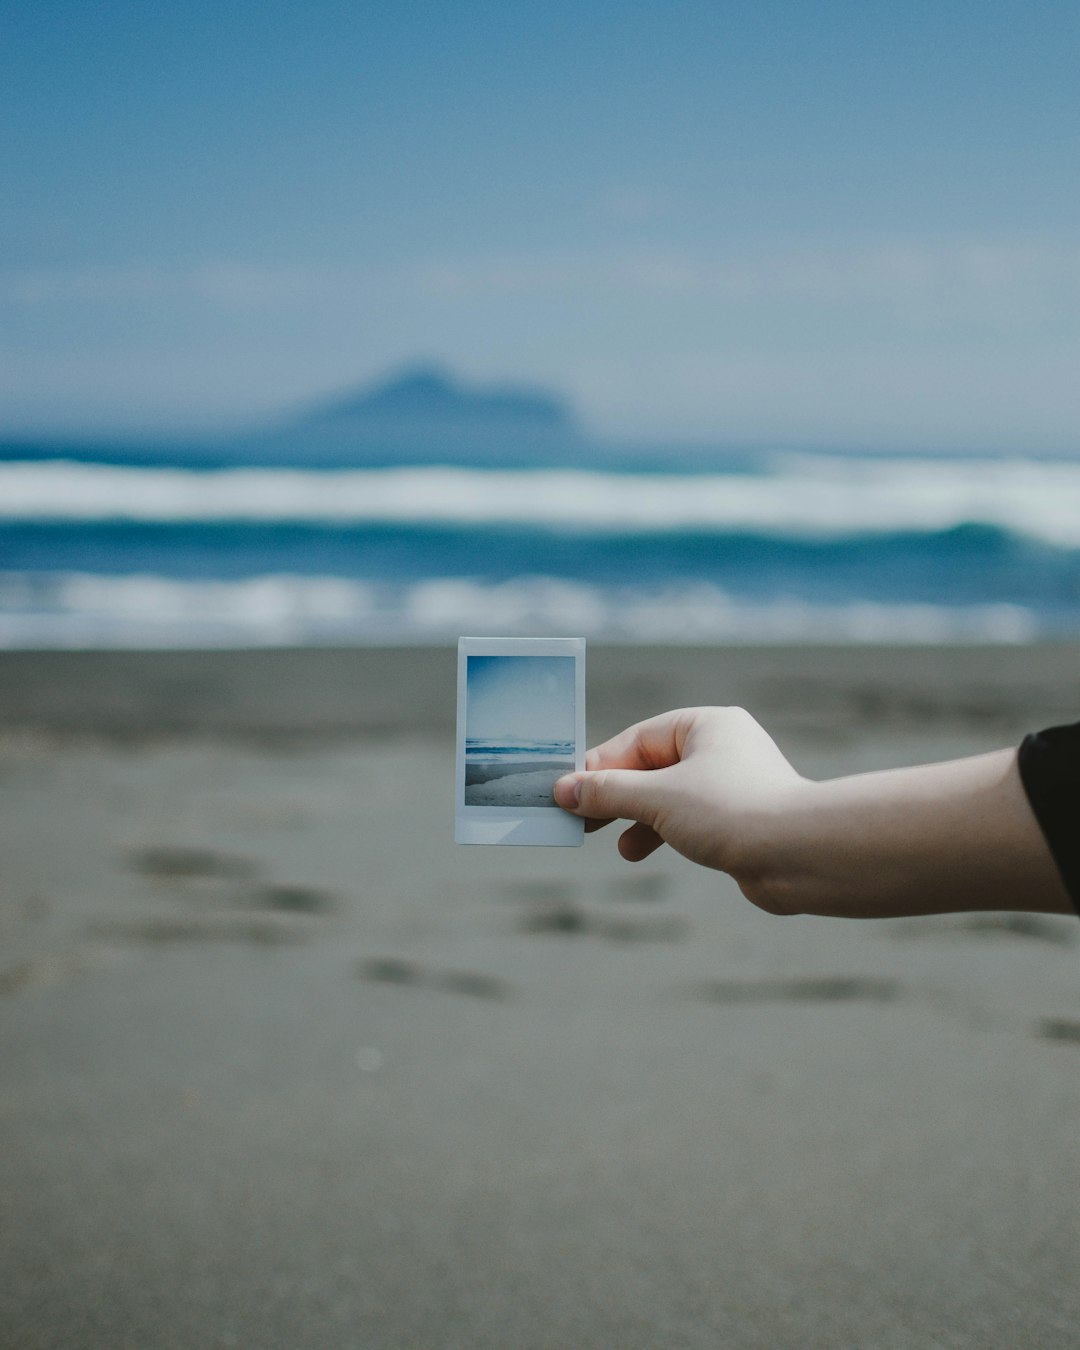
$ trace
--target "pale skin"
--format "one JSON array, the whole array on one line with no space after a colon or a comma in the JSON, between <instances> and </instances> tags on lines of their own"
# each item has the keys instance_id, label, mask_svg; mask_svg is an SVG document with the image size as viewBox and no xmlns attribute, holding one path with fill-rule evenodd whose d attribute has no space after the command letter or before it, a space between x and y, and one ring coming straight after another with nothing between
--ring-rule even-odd
<instances>
[{"instance_id":1,"label":"pale skin","mask_svg":"<svg viewBox=\"0 0 1080 1350\"><path fill-rule=\"evenodd\" d=\"M1075 912L1020 782L1014 748L963 759L816 782L798 775L763 728L742 708L705 707L672 711L636 724L587 753L586 771L564 776L555 786L555 802L585 819L589 831L621 819L632 822L619 839L619 852L629 861L641 861L665 843L693 861L732 875L748 900L769 913L871 918L976 910L1004 910L1070 914Z\"/></svg>"}]
</instances>

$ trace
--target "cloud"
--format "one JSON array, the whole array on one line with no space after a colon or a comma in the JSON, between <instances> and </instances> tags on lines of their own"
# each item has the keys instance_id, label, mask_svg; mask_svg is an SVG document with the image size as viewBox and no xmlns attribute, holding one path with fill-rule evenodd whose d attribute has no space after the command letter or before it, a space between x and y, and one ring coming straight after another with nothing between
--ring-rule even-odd
<instances>
[{"instance_id":1,"label":"cloud","mask_svg":"<svg viewBox=\"0 0 1080 1350\"><path fill-rule=\"evenodd\" d=\"M250 308L322 303L348 292L359 292L373 281L374 271L365 267L335 268L304 264L267 264L244 261L207 261L189 265L163 266L126 265L70 268L8 270L0 273L0 304L38 308L68 303L88 306L160 301L191 301L224 308Z\"/></svg>"},{"instance_id":2,"label":"cloud","mask_svg":"<svg viewBox=\"0 0 1080 1350\"><path fill-rule=\"evenodd\" d=\"M392 266L206 259L186 264L0 270L0 324L9 344L0 364L0 419L9 426L86 421L151 424L157 415L175 424L251 418L384 372L422 352L478 379L524 377L545 381L573 397L589 424L610 434L777 441L1073 444L1080 418L1075 365L1080 356L1080 238L968 236L946 238L876 237L844 244L793 240L709 248L587 248L483 255L401 258Z\"/></svg>"},{"instance_id":3,"label":"cloud","mask_svg":"<svg viewBox=\"0 0 1080 1350\"><path fill-rule=\"evenodd\" d=\"M389 268L213 259L187 265L0 270L0 304L36 309L64 303L86 306L182 300L225 309L331 305L376 292L440 302L581 297L754 306L818 306L833 312L847 306L873 306L923 321L1013 307L1015 319L1028 322L1042 314L1074 312L1080 300L1080 240L1014 241L975 237L938 241L879 238L846 246L805 244L741 250L605 249L406 261Z\"/></svg>"},{"instance_id":4,"label":"cloud","mask_svg":"<svg viewBox=\"0 0 1080 1350\"><path fill-rule=\"evenodd\" d=\"M585 362L580 369L580 379L590 391L590 414L612 434L791 445L826 444L860 447L1080 451L1080 389L1074 375L1080 361L1080 338L1060 343L982 350L913 341L883 349L848 344L793 351L696 348L647 360Z\"/></svg>"},{"instance_id":5,"label":"cloud","mask_svg":"<svg viewBox=\"0 0 1080 1350\"><path fill-rule=\"evenodd\" d=\"M908 316L949 316L968 306L981 310L1019 303L1021 318L1042 310L1056 313L1080 300L1080 240L1019 242L975 238L943 241L889 240L864 241L847 247L802 245L740 251L655 249L613 250L429 261L415 266L411 275L416 289L442 299L474 299L582 294L737 304L816 304L833 309L847 305L879 305Z\"/></svg>"}]
</instances>

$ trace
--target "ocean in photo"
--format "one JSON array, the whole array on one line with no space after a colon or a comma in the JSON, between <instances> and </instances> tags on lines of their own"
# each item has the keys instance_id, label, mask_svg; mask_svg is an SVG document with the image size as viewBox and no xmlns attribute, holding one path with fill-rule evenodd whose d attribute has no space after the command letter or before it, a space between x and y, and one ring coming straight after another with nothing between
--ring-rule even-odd
<instances>
[{"instance_id":1,"label":"ocean in photo","mask_svg":"<svg viewBox=\"0 0 1080 1350\"><path fill-rule=\"evenodd\" d=\"M612 642L1018 642L1080 635L1080 463L1061 459L792 452L706 458L619 453L546 465L507 446L502 463L432 447L429 462L305 465L251 453L198 458L149 448L0 447L0 647L167 647L421 643L473 634L577 634Z\"/></svg>"}]
</instances>

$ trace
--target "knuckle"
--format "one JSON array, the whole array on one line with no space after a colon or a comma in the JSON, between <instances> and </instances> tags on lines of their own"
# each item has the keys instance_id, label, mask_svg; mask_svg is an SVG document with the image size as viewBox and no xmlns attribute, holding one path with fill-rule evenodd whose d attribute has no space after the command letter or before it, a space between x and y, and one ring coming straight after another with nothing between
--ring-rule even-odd
<instances>
[{"instance_id":1,"label":"knuckle","mask_svg":"<svg viewBox=\"0 0 1080 1350\"><path fill-rule=\"evenodd\" d=\"M730 705L717 708L712 710L715 719L714 726L718 728L725 737L736 735L743 733L756 725L756 721L750 712L745 708L739 705Z\"/></svg>"},{"instance_id":2,"label":"knuckle","mask_svg":"<svg viewBox=\"0 0 1080 1350\"><path fill-rule=\"evenodd\" d=\"M608 778L608 770L597 770L588 774L582 781L580 802L584 808L597 808L601 806L607 795Z\"/></svg>"}]
</instances>

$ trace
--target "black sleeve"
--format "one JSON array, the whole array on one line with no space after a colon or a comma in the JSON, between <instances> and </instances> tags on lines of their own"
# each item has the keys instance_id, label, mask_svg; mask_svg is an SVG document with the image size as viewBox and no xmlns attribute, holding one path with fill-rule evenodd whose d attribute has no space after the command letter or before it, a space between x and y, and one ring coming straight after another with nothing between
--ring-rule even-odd
<instances>
[{"instance_id":1,"label":"black sleeve","mask_svg":"<svg viewBox=\"0 0 1080 1350\"><path fill-rule=\"evenodd\" d=\"M1019 748L1018 765L1022 784L1072 901L1080 913L1080 723L1052 728L1028 735Z\"/></svg>"}]
</instances>

